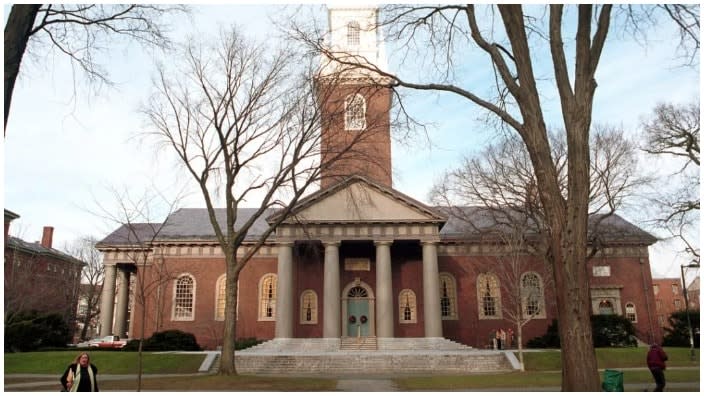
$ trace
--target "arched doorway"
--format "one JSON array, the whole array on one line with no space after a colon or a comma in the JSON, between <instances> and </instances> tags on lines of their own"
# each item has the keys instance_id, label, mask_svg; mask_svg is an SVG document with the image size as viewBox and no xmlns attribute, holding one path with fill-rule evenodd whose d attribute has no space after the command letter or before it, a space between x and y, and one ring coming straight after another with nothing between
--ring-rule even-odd
<instances>
[{"instance_id":1,"label":"arched doorway","mask_svg":"<svg viewBox=\"0 0 704 396\"><path fill-rule=\"evenodd\" d=\"M343 322L342 327L344 337L359 337L375 336L374 304L375 300L371 287L365 283L358 280L347 285L343 291L342 296L342 318Z\"/></svg>"}]
</instances>

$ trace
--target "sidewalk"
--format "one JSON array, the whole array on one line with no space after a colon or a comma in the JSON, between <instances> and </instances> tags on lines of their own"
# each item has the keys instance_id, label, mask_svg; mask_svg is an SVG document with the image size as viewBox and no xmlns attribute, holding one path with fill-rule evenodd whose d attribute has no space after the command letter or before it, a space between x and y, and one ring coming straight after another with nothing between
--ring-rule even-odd
<instances>
[{"instance_id":1,"label":"sidewalk","mask_svg":"<svg viewBox=\"0 0 704 396\"><path fill-rule=\"evenodd\" d=\"M392 378L339 378L336 391L359 392L395 392L399 391ZM4 391L22 391L28 388L34 388L40 386L55 387L58 391L60 384L57 375L33 374L7 374L4 378L17 378L36 379L36 381L13 384L5 384ZM560 392L560 386L553 387L517 388L484 388L456 389L452 391L471 392ZM665 391L700 391L700 384L696 382L668 382ZM653 391L654 383L649 383L628 383L624 384L625 391ZM155 378L182 377L206 375L206 373L198 373L196 374L144 374L142 378ZM131 374L121 375L104 374L99 377L105 380L115 380L136 379L136 375ZM617 369L621 371L630 369Z\"/></svg>"}]
</instances>

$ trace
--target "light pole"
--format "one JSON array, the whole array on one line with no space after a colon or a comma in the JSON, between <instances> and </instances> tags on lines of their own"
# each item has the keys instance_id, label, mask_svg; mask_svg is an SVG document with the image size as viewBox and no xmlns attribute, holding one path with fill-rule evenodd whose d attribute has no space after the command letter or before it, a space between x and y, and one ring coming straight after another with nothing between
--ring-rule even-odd
<instances>
[{"instance_id":1,"label":"light pole","mask_svg":"<svg viewBox=\"0 0 704 396\"><path fill-rule=\"evenodd\" d=\"M699 268L699 263L691 263L687 265L681 265L681 272L682 282L685 304L685 309L686 315L689 334L690 352L690 359L695 361L693 328L691 322L689 311L689 303L686 286L684 274L684 268Z\"/></svg>"}]
</instances>

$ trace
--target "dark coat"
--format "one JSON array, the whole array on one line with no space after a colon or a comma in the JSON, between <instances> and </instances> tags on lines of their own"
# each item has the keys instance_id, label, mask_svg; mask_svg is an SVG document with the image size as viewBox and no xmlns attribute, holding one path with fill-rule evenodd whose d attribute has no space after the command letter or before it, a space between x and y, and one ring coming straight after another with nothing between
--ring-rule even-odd
<instances>
[{"instance_id":1,"label":"dark coat","mask_svg":"<svg viewBox=\"0 0 704 396\"><path fill-rule=\"evenodd\" d=\"M69 390L67 387L67 381L69 370L73 370L75 378L77 370L80 370L79 364L73 363L68 366L60 379L61 384L63 385L64 389ZM90 379L88 375L82 376L81 377L81 382L79 383L77 391L82 392L91 392L90 383ZM94 375L95 384L95 391L99 392L97 376L98 370L96 366L92 364L89 364L92 370Z\"/></svg>"},{"instance_id":2,"label":"dark coat","mask_svg":"<svg viewBox=\"0 0 704 396\"><path fill-rule=\"evenodd\" d=\"M667 367L665 361L669 360L667 355L662 348L658 345L654 344L655 345L651 345L650 349L647 355L647 364L649 368L658 368L663 370Z\"/></svg>"}]
</instances>

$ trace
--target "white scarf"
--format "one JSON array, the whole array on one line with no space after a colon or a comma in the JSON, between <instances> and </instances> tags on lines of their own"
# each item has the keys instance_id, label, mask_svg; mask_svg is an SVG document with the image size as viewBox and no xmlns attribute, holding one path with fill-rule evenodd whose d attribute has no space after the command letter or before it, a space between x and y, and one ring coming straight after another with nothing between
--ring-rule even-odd
<instances>
[{"instance_id":1,"label":"white scarf","mask_svg":"<svg viewBox=\"0 0 704 396\"><path fill-rule=\"evenodd\" d=\"M70 392L77 392L78 387L80 382L80 375L81 371L80 368L80 364L76 364L76 372L73 376L73 370L70 370L68 378L73 377L73 382L71 387ZM88 371L91 387L91 392L95 392L95 380L93 371L90 363L87 367L87 373Z\"/></svg>"}]
</instances>

